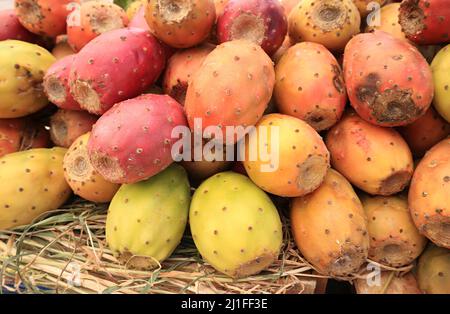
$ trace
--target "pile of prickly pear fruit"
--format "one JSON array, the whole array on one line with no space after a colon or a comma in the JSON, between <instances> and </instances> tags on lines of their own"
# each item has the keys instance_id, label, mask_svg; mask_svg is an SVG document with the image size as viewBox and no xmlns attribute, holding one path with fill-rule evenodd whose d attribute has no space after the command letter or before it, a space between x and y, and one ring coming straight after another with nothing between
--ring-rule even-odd
<instances>
[{"instance_id":1,"label":"pile of prickly pear fruit","mask_svg":"<svg viewBox=\"0 0 450 314\"><path fill-rule=\"evenodd\" d=\"M339 280L353 280L356 293L450 293L450 0L365 1L361 0L123 0L15 0L11 9L0 11L0 231L33 224L76 197L95 203L110 203L105 224L106 242L118 260L127 267L151 272L173 253L184 236L191 237L204 261L222 274L236 279L257 275L281 258L287 235L294 240L298 253L317 273ZM377 266L381 273L378 287L355 275ZM404 275L405 268L414 270Z\"/></svg>"}]
</instances>

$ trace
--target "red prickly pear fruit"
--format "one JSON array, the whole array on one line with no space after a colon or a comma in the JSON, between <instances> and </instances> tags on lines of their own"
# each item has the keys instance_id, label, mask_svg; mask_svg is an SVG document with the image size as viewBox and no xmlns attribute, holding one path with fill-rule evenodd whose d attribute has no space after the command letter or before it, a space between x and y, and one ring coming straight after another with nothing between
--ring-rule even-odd
<instances>
[{"instance_id":1,"label":"red prickly pear fruit","mask_svg":"<svg viewBox=\"0 0 450 314\"><path fill-rule=\"evenodd\" d=\"M406 141L415 157L421 157L430 149L435 145L450 135L450 124L446 121L437 113L433 107L430 107L428 111L419 119L411 124L401 128L399 130L403 137Z\"/></svg>"},{"instance_id":2,"label":"red prickly pear fruit","mask_svg":"<svg viewBox=\"0 0 450 314\"><path fill-rule=\"evenodd\" d=\"M380 275L380 285L373 285L372 283L373 277L360 278L356 279L354 283L357 294L423 294L416 279L412 273L400 276L394 271L382 271Z\"/></svg>"},{"instance_id":3,"label":"red prickly pear fruit","mask_svg":"<svg viewBox=\"0 0 450 314\"><path fill-rule=\"evenodd\" d=\"M435 145L431 150L430 149L418 165L414 173L409 191L409 207L414 221L419 231L437 245L445 248L450 249L450 210L449 206L450 184L450 139L448 138Z\"/></svg>"},{"instance_id":4,"label":"red prickly pear fruit","mask_svg":"<svg viewBox=\"0 0 450 314\"><path fill-rule=\"evenodd\" d=\"M224 11L225 7L230 0L214 0L216 16L218 18Z\"/></svg>"},{"instance_id":5,"label":"red prickly pear fruit","mask_svg":"<svg viewBox=\"0 0 450 314\"><path fill-rule=\"evenodd\" d=\"M287 20L282 5L276 0L230 0L227 4L222 15L218 17L217 24L217 37L220 43L235 40L244 39L249 40L256 44L261 46L266 53L270 55L274 54L282 44L287 33Z\"/></svg>"},{"instance_id":6,"label":"red prickly pear fruit","mask_svg":"<svg viewBox=\"0 0 450 314\"><path fill-rule=\"evenodd\" d=\"M290 16L289 15L292 11L298 4L301 0L278 0L282 6L285 12L286 16Z\"/></svg>"},{"instance_id":7,"label":"red prickly pear fruit","mask_svg":"<svg viewBox=\"0 0 450 314\"><path fill-rule=\"evenodd\" d=\"M71 70L70 79L70 89L74 98L82 108L94 114L101 115L118 102L140 95L156 81L161 73L165 64L165 56L160 44L149 32L135 28L115 30L102 34L90 42L77 54Z\"/></svg>"},{"instance_id":8,"label":"red prickly pear fruit","mask_svg":"<svg viewBox=\"0 0 450 314\"><path fill-rule=\"evenodd\" d=\"M209 44L204 44L204 45L175 53L168 61L163 81L163 87L164 93L172 97L184 106L188 85L189 87L189 82L200 67L207 56L215 47Z\"/></svg>"},{"instance_id":9,"label":"red prickly pear fruit","mask_svg":"<svg viewBox=\"0 0 450 314\"><path fill-rule=\"evenodd\" d=\"M448 0L435 0L431 1L421 0L405 0L401 3L399 15L399 22L403 31L410 40L420 45L445 43L450 41L450 4Z\"/></svg>"},{"instance_id":10,"label":"red prickly pear fruit","mask_svg":"<svg viewBox=\"0 0 450 314\"><path fill-rule=\"evenodd\" d=\"M59 109L55 114L51 116L50 121L50 133L52 141L58 146L62 147L67 148L80 136L90 131L91 131L92 127L97 120L97 116L92 115L82 111L74 111Z\"/></svg>"},{"instance_id":11,"label":"red prickly pear fruit","mask_svg":"<svg viewBox=\"0 0 450 314\"><path fill-rule=\"evenodd\" d=\"M45 93L50 101L54 104L60 108L70 110L81 110L80 105L75 101L70 93L69 78L71 67L75 58L75 55L69 55L55 62L47 71L44 77L43 85Z\"/></svg>"},{"instance_id":12,"label":"red prickly pear fruit","mask_svg":"<svg viewBox=\"0 0 450 314\"><path fill-rule=\"evenodd\" d=\"M20 23L14 10L2 10L0 13L0 41L9 39L18 40L34 43L36 42L36 35L31 33L25 28Z\"/></svg>"},{"instance_id":13,"label":"red prickly pear fruit","mask_svg":"<svg viewBox=\"0 0 450 314\"><path fill-rule=\"evenodd\" d=\"M214 0L150 0L146 8L146 13L145 17L152 33L159 39L168 45L177 48L189 48L201 43L207 39L213 27L216 18L215 11Z\"/></svg>"},{"instance_id":14,"label":"red prickly pear fruit","mask_svg":"<svg viewBox=\"0 0 450 314\"><path fill-rule=\"evenodd\" d=\"M360 32L361 17L355 4L350 0L301 0L298 4L291 12L289 16L289 34L293 43L307 41L319 43L323 45L328 49L334 52L339 52L343 51L347 43L352 37Z\"/></svg>"},{"instance_id":15,"label":"red prickly pear fruit","mask_svg":"<svg viewBox=\"0 0 450 314\"><path fill-rule=\"evenodd\" d=\"M26 29L35 34L51 37L55 37L66 32L66 20L69 13L78 5L79 0L15 0L15 9L20 22Z\"/></svg>"},{"instance_id":16,"label":"red prickly pear fruit","mask_svg":"<svg viewBox=\"0 0 450 314\"><path fill-rule=\"evenodd\" d=\"M275 68L276 78L274 93L278 108L281 113L296 117L305 121L317 131L326 130L338 122L342 115L346 104L347 98L342 70L334 56L322 45L314 43L307 42L297 44L289 49L281 59ZM301 69L301 71L294 71L291 69Z\"/></svg>"},{"instance_id":17,"label":"red prickly pear fruit","mask_svg":"<svg viewBox=\"0 0 450 314\"><path fill-rule=\"evenodd\" d=\"M380 8L381 7L388 1L385 0L353 0L360 13L361 17L365 17L376 8L374 4L378 4Z\"/></svg>"},{"instance_id":18,"label":"red prickly pear fruit","mask_svg":"<svg viewBox=\"0 0 450 314\"><path fill-rule=\"evenodd\" d=\"M240 126L245 127L254 125L261 118L271 99L275 78L273 63L261 47L249 41L243 40L237 40L220 44L208 55L190 82L186 95L185 108L190 127L194 131L194 120L198 118L202 119L202 132L209 126L222 128L224 138L227 144L234 143L246 134L242 134L238 137L226 137L226 126Z\"/></svg>"},{"instance_id":19,"label":"red prickly pear fruit","mask_svg":"<svg viewBox=\"0 0 450 314\"><path fill-rule=\"evenodd\" d=\"M70 46L67 41L67 35L60 35L56 37L56 44L52 50L52 53L57 60L61 59L67 56L72 55L76 53Z\"/></svg>"},{"instance_id":20,"label":"red prickly pear fruit","mask_svg":"<svg viewBox=\"0 0 450 314\"><path fill-rule=\"evenodd\" d=\"M94 126L88 145L88 149L91 162L95 169L108 181L115 183L134 183L148 179L167 168L173 161L171 152L173 144L179 139L172 137L172 132L175 127L187 125L182 106L169 96L163 95L146 94L117 104L101 117Z\"/></svg>"},{"instance_id":21,"label":"red prickly pear fruit","mask_svg":"<svg viewBox=\"0 0 450 314\"><path fill-rule=\"evenodd\" d=\"M393 129L376 126L369 123L362 119L352 111L337 124L328 132L326 139L327 146L331 154L332 166L347 178L351 183L367 193L375 195L391 195L401 191L407 186L411 178L413 171L413 161L411 152L405 141L398 132Z\"/></svg>"},{"instance_id":22,"label":"red prickly pear fruit","mask_svg":"<svg viewBox=\"0 0 450 314\"><path fill-rule=\"evenodd\" d=\"M434 95L434 87L431 69L427 62L417 49L406 41L398 39L382 31L376 31L372 33L366 33L355 36L346 47L344 55L344 73L347 90L351 104L362 118L373 124L386 127L399 126L410 124L422 116L430 106Z\"/></svg>"},{"instance_id":23,"label":"red prickly pear fruit","mask_svg":"<svg viewBox=\"0 0 450 314\"><path fill-rule=\"evenodd\" d=\"M367 25L366 32L372 32L376 30L383 31L390 34L395 37L403 40L408 41L405 34L402 30L401 26L398 21L399 10L400 8L400 3L391 3L382 7L379 13L380 23L376 24L375 22L377 15L373 15L372 18L371 25Z\"/></svg>"}]
</instances>

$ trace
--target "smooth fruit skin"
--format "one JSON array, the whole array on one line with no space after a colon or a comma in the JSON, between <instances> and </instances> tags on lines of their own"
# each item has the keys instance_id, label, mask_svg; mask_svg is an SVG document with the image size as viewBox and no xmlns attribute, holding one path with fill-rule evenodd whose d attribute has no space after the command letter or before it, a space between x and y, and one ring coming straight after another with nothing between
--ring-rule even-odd
<instances>
[{"instance_id":1,"label":"smooth fruit skin","mask_svg":"<svg viewBox=\"0 0 450 314\"><path fill-rule=\"evenodd\" d=\"M174 164L162 172L146 181L133 184L123 185L115 195L109 207L106 223L106 239L110 248L116 255L121 263L125 264L129 268L148 270L155 267L171 255L181 240L187 223L190 199L190 188L186 172L181 166Z\"/></svg>"},{"instance_id":2,"label":"smooth fruit skin","mask_svg":"<svg viewBox=\"0 0 450 314\"><path fill-rule=\"evenodd\" d=\"M378 195L391 195L401 191L406 187L410 180L413 172L413 161L411 151L400 134L393 129L378 127L367 122L362 119L352 111L344 116L342 120L329 131L326 138L326 143L331 155L332 166L347 178L351 183L369 194Z\"/></svg>"},{"instance_id":3,"label":"smooth fruit skin","mask_svg":"<svg viewBox=\"0 0 450 314\"><path fill-rule=\"evenodd\" d=\"M35 35L31 33L25 28L20 23L14 10L2 10L0 13L0 41L11 39L12 40L19 40L27 42L30 42L34 43L37 39Z\"/></svg>"},{"instance_id":4,"label":"smooth fruit skin","mask_svg":"<svg viewBox=\"0 0 450 314\"><path fill-rule=\"evenodd\" d=\"M327 174L323 183L317 190L308 195L293 200L290 213L292 230L296 244L302 254L315 268L319 273L335 277L344 276L358 272L368 255L369 241L366 217L360 201L348 181L336 171L330 169Z\"/></svg>"},{"instance_id":5,"label":"smooth fruit skin","mask_svg":"<svg viewBox=\"0 0 450 314\"><path fill-rule=\"evenodd\" d=\"M29 224L43 213L56 209L64 203L71 194L71 190L64 179L62 162L66 149L56 147L51 149L40 148L9 154L0 159L0 230L10 229L14 227Z\"/></svg>"},{"instance_id":6,"label":"smooth fruit skin","mask_svg":"<svg viewBox=\"0 0 450 314\"><path fill-rule=\"evenodd\" d=\"M370 239L369 258L374 261L390 267L399 267L407 265L413 262L423 251L427 243L427 239L419 233L412 219L409 211L407 198L402 195L396 196L363 196L361 199L368 221L368 230Z\"/></svg>"},{"instance_id":7,"label":"smooth fruit skin","mask_svg":"<svg viewBox=\"0 0 450 314\"><path fill-rule=\"evenodd\" d=\"M42 84L45 73L50 66L55 62L55 58L46 50L36 45L21 41L11 40L0 41L0 67L2 70L0 73L0 104L0 118L13 118L22 117L36 112L43 108L48 104L48 100L43 90Z\"/></svg>"},{"instance_id":8,"label":"smooth fruit skin","mask_svg":"<svg viewBox=\"0 0 450 314\"><path fill-rule=\"evenodd\" d=\"M434 245L430 244L420 258L419 258L417 270L419 286L426 294L450 294L450 251L447 249L441 248Z\"/></svg>"},{"instance_id":9,"label":"smooth fruit skin","mask_svg":"<svg viewBox=\"0 0 450 314\"><path fill-rule=\"evenodd\" d=\"M450 45L445 46L447 47L442 48L439 52L435 57L431 65L431 69L432 69L435 88L435 97L433 103L435 108L446 121L450 123L450 56Z\"/></svg>"},{"instance_id":10,"label":"smooth fruit skin","mask_svg":"<svg viewBox=\"0 0 450 314\"><path fill-rule=\"evenodd\" d=\"M404 0L401 4L399 16L399 23L401 24L403 31L409 39L417 44L421 45L445 43L450 41L450 6L448 0L435 0L431 1L425 0Z\"/></svg>"},{"instance_id":11,"label":"smooth fruit skin","mask_svg":"<svg viewBox=\"0 0 450 314\"><path fill-rule=\"evenodd\" d=\"M214 0L178 0L174 1L170 0L150 0L147 5L145 17L152 32L156 37L168 45L177 48L187 48L192 47L206 40L210 33L216 18Z\"/></svg>"},{"instance_id":12,"label":"smooth fruit skin","mask_svg":"<svg viewBox=\"0 0 450 314\"><path fill-rule=\"evenodd\" d=\"M171 150L174 143L179 139L172 137L172 132L175 127L187 126L182 106L169 96L147 94L119 103L101 117L94 126L88 147L91 162L96 170L107 180L114 183L134 183L150 178L168 167L173 161Z\"/></svg>"},{"instance_id":13,"label":"smooth fruit skin","mask_svg":"<svg viewBox=\"0 0 450 314\"><path fill-rule=\"evenodd\" d=\"M67 56L72 55L76 53L70 46L67 41L67 35L59 35L56 39L56 44L54 48L52 49L52 53L55 57L58 61L59 60Z\"/></svg>"},{"instance_id":14,"label":"smooth fruit skin","mask_svg":"<svg viewBox=\"0 0 450 314\"><path fill-rule=\"evenodd\" d=\"M87 145L90 135L90 131L76 139L67 151L63 159L64 174L66 181L75 194L89 201L99 203L110 202L121 185L108 182L94 169L89 160Z\"/></svg>"},{"instance_id":15,"label":"smooth fruit skin","mask_svg":"<svg viewBox=\"0 0 450 314\"><path fill-rule=\"evenodd\" d=\"M235 40L244 39L249 40L256 44L261 46L268 55L273 55L282 44L287 33L288 26L286 16L282 7L278 0L230 0L225 7L223 13L218 17L217 24L217 37L220 43Z\"/></svg>"},{"instance_id":16,"label":"smooth fruit skin","mask_svg":"<svg viewBox=\"0 0 450 314\"><path fill-rule=\"evenodd\" d=\"M323 181L330 164L330 155L320 135L304 121L290 116L279 114L270 114L263 117L256 126L256 131L249 134L245 140L245 154L242 159L248 175L259 187L269 193L284 197L297 197L310 193L319 187Z\"/></svg>"},{"instance_id":17,"label":"smooth fruit skin","mask_svg":"<svg viewBox=\"0 0 450 314\"><path fill-rule=\"evenodd\" d=\"M409 191L409 206L414 222L421 233L427 237L437 245L443 247L450 248L450 209L448 200L450 193L450 139L448 138L435 145L431 150L429 150L417 167L414 173Z\"/></svg>"},{"instance_id":18,"label":"smooth fruit skin","mask_svg":"<svg viewBox=\"0 0 450 314\"><path fill-rule=\"evenodd\" d=\"M373 4L376 3L381 7L388 1L384 0L352 0L358 9L360 13L361 17L366 17L369 13L373 12Z\"/></svg>"},{"instance_id":19,"label":"smooth fruit skin","mask_svg":"<svg viewBox=\"0 0 450 314\"><path fill-rule=\"evenodd\" d=\"M232 172L222 172L204 181L194 194L192 200L189 213L190 229L196 246L204 260L220 272L234 278L241 278L257 274L271 265L278 256L282 243L282 227L279 215L275 206L267 195L245 176Z\"/></svg>"},{"instance_id":20,"label":"smooth fruit skin","mask_svg":"<svg viewBox=\"0 0 450 314\"><path fill-rule=\"evenodd\" d=\"M408 41L408 40L399 23L398 18L400 6L400 3L391 3L382 7L380 11L380 25L370 25L366 27L366 32L371 32L375 30L383 31L390 34L396 38L403 40ZM374 23L375 21L376 13L372 18L371 22Z\"/></svg>"},{"instance_id":21,"label":"smooth fruit skin","mask_svg":"<svg viewBox=\"0 0 450 314\"><path fill-rule=\"evenodd\" d=\"M351 104L362 118L373 124L386 127L399 126L410 124L422 116L430 106L434 95L434 87L431 70L427 62L417 49L406 41L398 39L382 31L376 31L372 33L366 33L355 36L346 47L344 55L344 73L347 90Z\"/></svg>"},{"instance_id":22,"label":"smooth fruit skin","mask_svg":"<svg viewBox=\"0 0 450 314\"><path fill-rule=\"evenodd\" d=\"M77 54L72 67L69 81L72 95L82 108L94 114L100 115L104 113L115 104L121 101L135 97L141 94L155 82L161 73L165 64L165 55L158 41L149 32L136 28L129 28L115 30L102 34L90 42Z\"/></svg>"},{"instance_id":23,"label":"smooth fruit skin","mask_svg":"<svg viewBox=\"0 0 450 314\"><path fill-rule=\"evenodd\" d=\"M314 43L305 42L297 44L290 48L281 59L276 66L275 70L276 74L276 81L274 93L278 109L282 113L296 117L305 121L317 131L325 130L331 127L341 118L346 104L347 98L342 71L340 66L334 56L322 45ZM299 69L298 71L292 69Z\"/></svg>"},{"instance_id":24,"label":"smooth fruit skin","mask_svg":"<svg viewBox=\"0 0 450 314\"><path fill-rule=\"evenodd\" d=\"M379 278L380 280L379 285L377 285L373 282L378 278L360 278L355 280L355 286L357 294L423 294L419 287L416 279L412 273L408 273L402 276L398 276L395 272L389 271L382 271Z\"/></svg>"},{"instance_id":25,"label":"smooth fruit skin","mask_svg":"<svg viewBox=\"0 0 450 314\"><path fill-rule=\"evenodd\" d=\"M289 27L289 33L291 40L295 43L306 41L311 42L315 42L323 45L328 49L332 51L339 52L343 51L347 43L352 37L360 32L361 17L354 3L350 0L301 0L291 12L288 19Z\"/></svg>"}]
</instances>

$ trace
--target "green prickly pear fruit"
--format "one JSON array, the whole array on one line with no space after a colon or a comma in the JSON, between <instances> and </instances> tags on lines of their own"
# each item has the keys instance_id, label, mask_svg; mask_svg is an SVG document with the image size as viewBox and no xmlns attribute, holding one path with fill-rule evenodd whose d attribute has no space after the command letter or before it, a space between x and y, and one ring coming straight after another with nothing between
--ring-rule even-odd
<instances>
[{"instance_id":1,"label":"green prickly pear fruit","mask_svg":"<svg viewBox=\"0 0 450 314\"><path fill-rule=\"evenodd\" d=\"M113 198L109 208L106 224L106 239L110 248L118 258L120 262L126 264L128 268L141 269L149 269L153 268L170 256L181 240L187 223L190 199L190 188L187 173L179 164L174 164L148 180L133 184L123 185Z\"/></svg>"},{"instance_id":2,"label":"green prickly pear fruit","mask_svg":"<svg viewBox=\"0 0 450 314\"><path fill-rule=\"evenodd\" d=\"M50 149L33 149L26 151L13 153L0 158L0 230L9 229L16 226L29 224L43 213L56 209L64 203L71 194L71 190L64 178L63 165L63 160L66 150L62 148L57 147Z\"/></svg>"},{"instance_id":3,"label":"green prickly pear fruit","mask_svg":"<svg viewBox=\"0 0 450 314\"><path fill-rule=\"evenodd\" d=\"M0 67L2 70L0 73L0 99L0 118L13 118L22 117L36 112L46 106L48 101L43 88L42 82L46 71L56 60L54 56L45 49L33 44L15 40L6 40L0 42Z\"/></svg>"},{"instance_id":4,"label":"green prickly pear fruit","mask_svg":"<svg viewBox=\"0 0 450 314\"><path fill-rule=\"evenodd\" d=\"M217 270L230 276L236 278L246 277L260 272L270 266L278 256L282 242L282 226L278 212L268 195L255 185L248 177L232 172L222 172L204 181L196 191L192 200L189 216L191 232L196 246L203 258Z\"/></svg>"}]
</instances>

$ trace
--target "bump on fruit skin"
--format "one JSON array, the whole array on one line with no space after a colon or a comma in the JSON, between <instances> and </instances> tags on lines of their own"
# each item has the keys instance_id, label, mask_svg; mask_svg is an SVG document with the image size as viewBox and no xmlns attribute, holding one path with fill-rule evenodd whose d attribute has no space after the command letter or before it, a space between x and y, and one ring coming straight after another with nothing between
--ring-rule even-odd
<instances>
[{"instance_id":1,"label":"bump on fruit skin","mask_svg":"<svg viewBox=\"0 0 450 314\"><path fill-rule=\"evenodd\" d=\"M384 128L373 125L363 120L353 112L350 112L328 132L326 139L326 143L331 155L332 166L342 174L354 185L366 192L373 195L391 195L401 191L407 186L411 178L413 171L413 164L412 153L404 140L396 130L392 129Z\"/></svg>"},{"instance_id":2,"label":"bump on fruit skin","mask_svg":"<svg viewBox=\"0 0 450 314\"><path fill-rule=\"evenodd\" d=\"M323 183L319 188L310 194L293 200L291 208L291 220L292 230L296 244L302 254L320 273L336 277L357 273L362 265L366 260L368 254L369 240L366 217L360 201L348 181L336 171L330 169L327 174Z\"/></svg>"},{"instance_id":3,"label":"bump on fruit skin","mask_svg":"<svg viewBox=\"0 0 450 314\"><path fill-rule=\"evenodd\" d=\"M446 121L450 123L450 45L445 46L447 47L442 48L432 61L431 67L433 74L434 83L435 87L435 97L433 103L435 108Z\"/></svg>"},{"instance_id":4,"label":"bump on fruit skin","mask_svg":"<svg viewBox=\"0 0 450 314\"><path fill-rule=\"evenodd\" d=\"M51 149L42 148L13 153L0 158L0 230L9 229L18 226L29 224L44 213L56 209L64 203L71 194L71 190L64 179L62 162L66 149L56 147Z\"/></svg>"},{"instance_id":5,"label":"bump on fruit skin","mask_svg":"<svg viewBox=\"0 0 450 314\"><path fill-rule=\"evenodd\" d=\"M276 76L276 82L274 92L277 106L281 113L296 117L305 121L317 131L325 130L331 127L341 118L346 104L347 98L342 70L336 59L323 45L305 42L297 44L290 48L281 59L275 68ZM302 69L299 71L294 71L291 69Z\"/></svg>"},{"instance_id":6,"label":"bump on fruit skin","mask_svg":"<svg viewBox=\"0 0 450 314\"><path fill-rule=\"evenodd\" d=\"M52 53L58 61L59 60L70 55L75 54L75 52L70 46L67 41L67 35L60 35L56 37L56 44L52 50Z\"/></svg>"},{"instance_id":7,"label":"bump on fruit skin","mask_svg":"<svg viewBox=\"0 0 450 314\"><path fill-rule=\"evenodd\" d=\"M389 271L383 271L380 275L380 285L371 285L367 284L373 279L360 278L355 280L355 286L357 294L423 294L419 287L416 279L412 273L408 273L402 276L398 276L395 272Z\"/></svg>"},{"instance_id":8,"label":"bump on fruit skin","mask_svg":"<svg viewBox=\"0 0 450 314\"><path fill-rule=\"evenodd\" d=\"M280 114L270 114L263 117L256 126L256 131L249 134L246 140L243 162L248 175L260 188L272 194L285 197L298 197L310 193L319 187L325 177L330 164L330 155L320 135L310 126L305 122L297 118ZM261 154L271 148L270 154L278 156L278 166L275 160L268 160ZM251 158L253 147L253 142L258 143L257 147L264 143L264 147L258 147L257 158ZM273 143L271 132L278 132L278 142Z\"/></svg>"},{"instance_id":9,"label":"bump on fruit skin","mask_svg":"<svg viewBox=\"0 0 450 314\"><path fill-rule=\"evenodd\" d=\"M19 40L34 43L37 39L35 35L31 33L25 28L20 23L14 10L2 10L0 13L0 41L11 39L9 40Z\"/></svg>"},{"instance_id":10,"label":"bump on fruit skin","mask_svg":"<svg viewBox=\"0 0 450 314\"><path fill-rule=\"evenodd\" d=\"M417 269L417 275L420 288L427 294L450 294L450 251L446 249L429 244L425 251L419 259Z\"/></svg>"},{"instance_id":11,"label":"bump on fruit skin","mask_svg":"<svg viewBox=\"0 0 450 314\"><path fill-rule=\"evenodd\" d=\"M380 25L366 26L366 32L371 32L375 30L383 31L390 34L396 38L403 40L408 41L404 32L403 32L398 20L399 11L400 7L400 3L391 3L382 7L380 11L380 17L381 21ZM373 19L377 16L374 14Z\"/></svg>"},{"instance_id":12,"label":"bump on fruit skin","mask_svg":"<svg viewBox=\"0 0 450 314\"><path fill-rule=\"evenodd\" d=\"M158 41L149 32L135 28L114 30L100 35L86 45L76 56L69 78L71 93L82 108L94 114L100 115L104 113L115 104L121 101L135 97L142 93L154 83L161 73L165 64L165 55Z\"/></svg>"},{"instance_id":13,"label":"bump on fruit skin","mask_svg":"<svg viewBox=\"0 0 450 314\"><path fill-rule=\"evenodd\" d=\"M420 162L414 173L409 191L409 206L413 220L420 232L436 244L443 247L450 248L450 209L448 199L450 192L450 139L447 138L436 145L430 150L426 154Z\"/></svg>"},{"instance_id":14,"label":"bump on fruit skin","mask_svg":"<svg viewBox=\"0 0 450 314\"><path fill-rule=\"evenodd\" d=\"M174 127L187 125L182 106L169 96L163 95L146 94L117 104L100 118L94 126L88 145L88 149L91 162L95 169L107 180L114 183L133 183L147 179L168 167L173 161L171 153L172 146L178 139L172 137L172 131Z\"/></svg>"},{"instance_id":15,"label":"bump on fruit skin","mask_svg":"<svg viewBox=\"0 0 450 314\"><path fill-rule=\"evenodd\" d=\"M282 243L282 227L279 215L275 206L269 197L245 176L232 172L222 172L204 181L194 194L189 211L189 217L191 232L196 246L203 258L218 271L234 278L240 278L257 274L271 265L278 256Z\"/></svg>"},{"instance_id":16,"label":"bump on fruit skin","mask_svg":"<svg viewBox=\"0 0 450 314\"><path fill-rule=\"evenodd\" d=\"M106 239L110 248L117 255L119 260L129 268L148 270L154 268L171 255L181 240L187 223L190 199L190 189L186 172L181 166L174 164L162 172L146 181L128 185L123 185L115 195L109 207L106 223Z\"/></svg>"},{"instance_id":17,"label":"bump on fruit skin","mask_svg":"<svg viewBox=\"0 0 450 314\"><path fill-rule=\"evenodd\" d=\"M353 0L354 3L358 9L358 10L360 13L361 17L366 17L371 11L367 9L371 7L369 5L374 2L378 3L380 6L380 7L384 5L387 1L385 0Z\"/></svg>"},{"instance_id":18,"label":"bump on fruit skin","mask_svg":"<svg viewBox=\"0 0 450 314\"><path fill-rule=\"evenodd\" d=\"M43 90L42 83L45 72L56 59L46 50L36 45L20 41L12 40L0 41L0 68L2 69L0 73L0 104L0 118L14 118L26 116L36 112L43 108L47 105L48 101Z\"/></svg>"},{"instance_id":19,"label":"bump on fruit skin","mask_svg":"<svg viewBox=\"0 0 450 314\"><path fill-rule=\"evenodd\" d=\"M429 65L417 49L406 41L398 39L382 31L376 31L372 33L366 33L355 36L346 47L344 55L344 73L347 90L351 104L362 118L374 124L387 127L408 125L422 116L430 106L434 95L434 89L432 75Z\"/></svg>"},{"instance_id":20,"label":"bump on fruit skin","mask_svg":"<svg viewBox=\"0 0 450 314\"><path fill-rule=\"evenodd\" d=\"M354 3L350 0L301 0L298 4L291 12L289 16L289 34L293 42L296 43L305 41L314 42L324 45L329 50L338 52L343 51L346 44L352 37L360 32L361 17Z\"/></svg>"}]
</instances>

